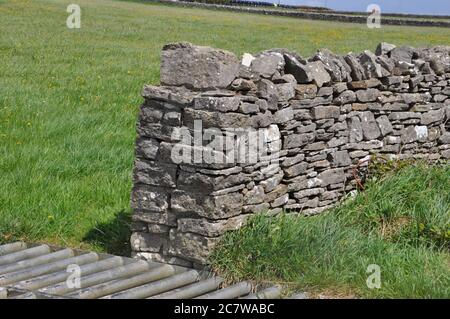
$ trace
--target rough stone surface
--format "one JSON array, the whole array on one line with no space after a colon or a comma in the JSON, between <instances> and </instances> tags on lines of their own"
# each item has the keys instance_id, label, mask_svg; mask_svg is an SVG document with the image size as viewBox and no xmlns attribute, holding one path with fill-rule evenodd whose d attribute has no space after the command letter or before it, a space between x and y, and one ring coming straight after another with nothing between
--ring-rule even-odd
<instances>
[{"instance_id":1,"label":"rough stone surface","mask_svg":"<svg viewBox=\"0 0 450 319\"><path fill-rule=\"evenodd\" d=\"M380 115L376 120L380 129L382 135L385 136L393 132L393 128L391 123L386 115Z\"/></svg>"},{"instance_id":2,"label":"rough stone surface","mask_svg":"<svg viewBox=\"0 0 450 319\"><path fill-rule=\"evenodd\" d=\"M374 116L372 112L368 111L359 114L360 119L363 133L363 136L365 140L372 140L378 138L381 134L381 132L376 121Z\"/></svg>"},{"instance_id":3,"label":"rough stone surface","mask_svg":"<svg viewBox=\"0 0 450 319\"><path fill-rule=\"evenodd\" d=\"M239 228L244 224L248 217L247 215L239 215L241 216L232 217L228 219L215 221L211 221L207 219L203 218L182 218L178 219L178 223L177 227L180 232L185 233L193 233L205 236L212 237L217 237L224 234L226 232L231 230L235 230Z\"/></svg>"},{"instance_id":4,"label":"rough stone surface","mask_svg":"<svg viewBox=\"0 0 450 319\"><path fill-rule=\"evenodd\" d=\"M317 86L313 84L300 84L295 87L296 95L299 99L308 99L315 98L317 94L318 90Z\"/></svg>"},{"instance_id":5,"label":"rough stone surface","mask_svg":"<svg viewBox=\"0 0 450 319\"><path fill-rule=\"evenodd\" d=\"M394 60L398 62L406 62L411 63L414 52L414 49L410 47L406 46L401 46L403 47L397 47L391 50L390 53L390 57Z\"/></svg>"},{"instance_id":6,"label":"rough stone surface","mask_svg":"<svg viewBox=\"0 0 450 319\"><path fill-rule=\"evenodd\" d=\"M351 76L354 81L360 81L365 79L365 71L364 69L357 58L354 54L349 54L344 57L344 58L346 62L349 66L351 70Z\"/></svg>"},{"instance_id":7,"label":"rough stone surface","mask_svg":"<svg viewBox=\"0 0 450 319\"><path fill-rule=\"evenodd\" d=\"M234 111L238 110L239 104L239 99L236 97L198 97L193 99L194 105L194 109L202 110L217 111L225 112Z\"/></svg>"},{"instance_id":8,"label":"rough stone surface","mask_svg":"<svg viewBox=\"0 0 450 319\"><path fill-rule=\"evenodd\" d=\"M329 83L331 80L330 74L326 71L323 63L319 61L309 62L305 64L302 64L295 59L292 59L286 62L286 72L293 75L297 81L297 82L302 84L309 83L315 83L318 87L322 87L325 83Z\"/></svg>"},{"instance_id":9,"label":"rough stone surface","mask_svg":"<svg viewBox=\"0 0 450 319\"><path fill-rule=\"evenodd\" d=\"M425 125L429 125L434 123L442 121L444 117L444 109L439 109L441 110L433 110L423 114L422 116L421 123L421 124Z\"/></svg>"},{"instance_id":10,"label":"rough stone surface","mask_svg":"<svg viewBox=\"0 0 450 319\"><path fill-rule=\"evenodd\" d=\"M377 89L369 88L371 89L361 90L360 90L356 92L356 96L358 101L364 103L369 102L373 102L377 100L380 95L380 93Z\"/></svg>"},{"instance_id":11,"label":"rough stone surface","mask_svg":"<svg viewBox=\"0 0 450 319\"><path fill-rule=\"evenodd\" d=\"M345 150L343 151L338 151L331 153L330 154L330 160L334 167L340 167L347 166L351 165L351 159L348 153L349 152Z\"/></svg>"},{"instance_id":12,"label":"rough stone surface","mask_svg":"<svg viewBox=\"0 0 450 319\"><path fill-rule=\"evenodd\" d=\"M161 83L165 85L172 85L177 86L181 85L195 89L224 88L228 87L238 75L239 71L239 62L233 53L223 50L219 50L208 47L194 46L188 43L169 44L164 46L161 57L161 68L160 73Z\"/></svg>"},{"instance_id":13,"label":"rough stone surface","mask_svg":"<svg viewBox=\"0 0 450 319\"><path fill-rule=\"evenodd\" d=\"M255 57L255 58L251 63L250 67L252 71L260 75L265 78L269 78L277 72L283 69L285 62L282 54L275 52L264 52L259 55Z\"/></svg>"},{"instance_id":14,"label":"rough stone surface","mask_svg":"<svg viewBox=\"0 0 450 319\"><path fill-rule=\"evenodd\" d=\"M339 107L335 106L320 106L313 108L312 113L313 119L317 120L321 119L334 118L338 118L340 114L340 111Z\"/></svg>"},{"instance_id":15,"label":"rough stone surface","mask_svg":"<svg viewBox=\"0 0 450 319\"><path fill-rule=\"evenodd\" d=\"M366 78L379 78L383 76L382 69L380 64L378 64L376 56L371 52L369 50L365 50L358 58L359 58L360 63L364 70Z\"/></svg>"},{"instance_id":16,"label":"rough stone surface","mask_svg":"<svg viewBox=\"0 0 450 319\"><path fill-rule=\"evenodd\" d=\"M351 81L351 70L350 66L346 63L344 58L340 56L334 54L330 51L326 49L321 49L311 58L315 61L321 61L324 66L325 70L330 74L332 81L336 82Z\"/></svg>"},{"instance_id":17,"label":"rough stone surface","mask_svg":"<svg viewBox=\"0 0 450 319\"><path fill-rule=\"evenodd\" d=\"M363 133L362 128L361 121L359 117L353 116L355 117L350 117L348 120L348 126L350 130L349 135L349 140L351 143L356 142L362 141L363 137Z\"/></svg>"},{"instance_id":18,"label":"rough stone surface","mask_svg":"<svg viewBox=\"0 0 450 319\"><path fill-rule=\"evenodd\" d=\"M343 92L336 97L333 102L337 105L343 105L351 103L356 101L356 95L354 91L348 90Z\"/></svg>"}]
</instances>

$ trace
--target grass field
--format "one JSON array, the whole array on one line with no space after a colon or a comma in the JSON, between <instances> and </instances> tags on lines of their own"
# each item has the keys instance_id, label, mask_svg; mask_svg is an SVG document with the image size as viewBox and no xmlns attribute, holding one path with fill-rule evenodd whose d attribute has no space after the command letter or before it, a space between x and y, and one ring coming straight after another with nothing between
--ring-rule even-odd
<instances>
[{"instance_id":1,"label":"grass field","mask_svg":"<svg viewBox=\"0 0 450 319\"><path fill-rule=\"evenodd\" d=\"M371 180L366 186L366 191L361 193L353 200L349 201L329 212L314 217L294 217L285 215L275 219L260 215L250 222L248 226L236 232L227 234L221 245L212 258L214 268L230 280L246 280L251 279L261 282L281 283L289 290L301 289L316 295L320 293L335 297L432 298L450 298L450 166L430 168L421 164L413 167L406 167L380 178ZM380 287L370 289L365 282L373 272L368 265L378 265L380 272Z\"/></svg>"},{"instance_id":2,"label":"grass field","mask_svg":"<svg viewBox=\"0 0 450 319\"><path fill-rule=\"evenodd\" d=\"M201 10L138 3L101 0L97 1L77 0L82 10L81 29L71 30L66 27L67 5L75 1L33 0L0 0L0 242L19 239L45 242L127 254L129 210L135 121L141 99L139 95L143 83L158 83L160 49L166 42L185 41L227 49L239 54L258 51L273 47L287 47L307 56L322 46L340 53L373 48L381 41L420 46L448 43L450 29L433 28L389 27L371 31L364 26Z\"/></svg>"}]
</instances>

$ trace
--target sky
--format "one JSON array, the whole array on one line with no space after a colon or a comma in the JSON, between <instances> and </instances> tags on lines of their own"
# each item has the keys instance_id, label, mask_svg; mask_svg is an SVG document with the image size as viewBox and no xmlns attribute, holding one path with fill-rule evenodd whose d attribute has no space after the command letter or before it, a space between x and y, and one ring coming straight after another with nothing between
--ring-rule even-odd
<instances>
[{"instance_id":1,"label":"sky","mask_svg":"<svg viewBox=\"0 0 450 319\"><path fill-rule=\"evenodd\" d=\"M284 4L302 5L321 6L326 6L335 10L352 11L366 11L367 6L370 4L376 4L380 6L381 12L392 13L428 14L443 15L450 15L450 0L267 0L265 1L276 3L279 1Z\"/></svg>"}]
</instances>

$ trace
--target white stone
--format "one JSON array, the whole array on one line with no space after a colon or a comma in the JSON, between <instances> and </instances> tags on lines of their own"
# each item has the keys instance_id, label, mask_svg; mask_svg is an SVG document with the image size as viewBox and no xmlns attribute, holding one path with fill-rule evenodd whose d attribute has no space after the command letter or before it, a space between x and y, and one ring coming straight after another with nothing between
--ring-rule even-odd
<instances>
[{"instance_id":1,"label":"white stone","mask_svg":"<svg viewBox=\"0 0 450 319\"><path fill-rule=\"evenodd\" d=\"M428 130L427 126L415 126L415 129L417 136L418 139L426 139L428 136Z\"/></svg>"},{"instance_id":2,"label":"white stone","mask_svg":"<svg viewBox=\"0 0 450 319\"><path fill-rule=\"evenodd\" d=\"M277 125L270 125L265 131L264 129L265 140L268 142L279 140L281 135L279 129Z\"/></svg>"},{"instance_id":3,"label":"white stone","mask_svg":"<svg viewBox=\"0 0 450 319\"><path fill-rule=\"evenodd\" d=\"M247 67L250 67L251 64L254 59L255 61L255 57L252 55L248 53L244 53L243 55L241 64Z\"/></svg>"}]
</instances>

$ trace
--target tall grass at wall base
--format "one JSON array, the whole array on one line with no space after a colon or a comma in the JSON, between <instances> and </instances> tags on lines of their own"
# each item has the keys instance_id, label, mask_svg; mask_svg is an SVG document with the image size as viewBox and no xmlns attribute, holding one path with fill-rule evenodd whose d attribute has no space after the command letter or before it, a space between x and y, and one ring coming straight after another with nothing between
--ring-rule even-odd
<instances>
[{"instance_id":1,"label":"tall grass at wall base","mask_svg":"<svg viewBox=\"0 0 450 319\"><path fill-rule=\"evenodd\" d=\"M403 168L393 174L369 181L364 192L327 213L308 217L285 214L272 218L262 214L255 217L241 230L227 234L211 258L213 268L231 281L246 279L283 284L286 289L308 291L313 294L330 291L338 295L354 295L358 297L413 298L448 298L450 294L450 256L449 252L450 232L450 166L431 167L421 164L416 166ZM381 267L381 288L368 289L366 281L371 273L366 271L372 263Z\"/></svg>"}]
</instances>

